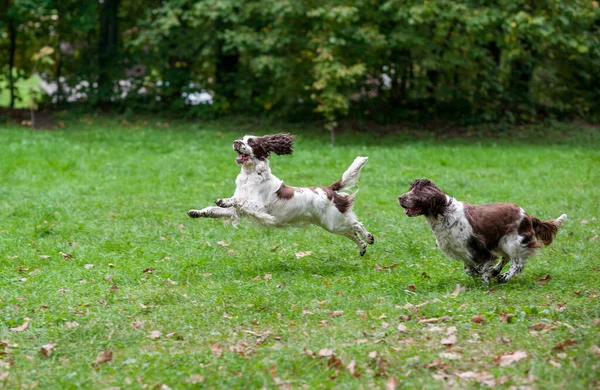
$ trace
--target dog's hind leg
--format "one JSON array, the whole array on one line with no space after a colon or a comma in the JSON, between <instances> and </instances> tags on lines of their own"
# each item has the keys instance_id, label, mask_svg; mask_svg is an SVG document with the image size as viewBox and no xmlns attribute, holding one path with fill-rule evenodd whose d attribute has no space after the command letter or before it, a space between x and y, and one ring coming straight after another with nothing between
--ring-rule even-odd
<instances>
[{"instance_id":1,"label":"dog's hind leg","mask_svg":"<svg viewBox=\"0 0 600 390\"><path fill-rule=\"evenodd\" d=\"M363 224L357 221L353 223L352 227L354 232L357 233L364 238L367 243L371 245L374 244L374 237L371 233L367 231Z\"/></svg>"},{"instance_id":2,"label":"dog's hind leg","mask_svg":"<svg viewBox=\"0 0 600 390\"><path fill-rule=\"evenodd\" d=\"M360 256L364 256L366 252L367 246L363 240L353 231L349 232L344 235L349 238L353 241L359 246L360 250Z\"/></svg>"}]
</instances>

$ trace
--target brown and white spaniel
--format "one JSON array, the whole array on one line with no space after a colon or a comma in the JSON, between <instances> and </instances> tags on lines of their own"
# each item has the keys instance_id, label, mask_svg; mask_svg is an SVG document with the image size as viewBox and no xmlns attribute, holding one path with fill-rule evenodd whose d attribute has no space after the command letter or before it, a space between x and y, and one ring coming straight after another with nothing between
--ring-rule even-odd
<instances>
[{"instance_id":1,"label":"brown and white spaniel","mask_svg":"<svg viewBox=\"0 0 600 390\"><path fill-rule=\"evenodd\" d=\"M446 256L464 262L464 271L471 276L481 276L483 283L488 284L491 278L496 277L498 282L506 282L523 270L526 259L535 253L536 249L550 244L567 218L567 214L563 214L555 220L543 221L526 213L524 209L514 204L504 203L497 203L482 205L472 205L457 200L447 195L432 182L425 179L419 179L412 183L408 192L399 197L399 203L404 209L404 213L410 217L424 215L434 234L438 246ZM511 264L507 272L499 273L509 260Z\"/></svg>"},{"instance_id":2,"label":"brown and white spaniel","mask_svg":"<svg viewBox=\"0 0 600 390\"><path fill-rule=\"evenodd\" d=\"M236 187L233 197L215 200L216 205L199 210L189 210L188 215L193 218L205 217L210 218L221 218L236 223L243 217L247 217L264 225L271 226L302 226L313 224L321 227L332 233L342 235L350 239L359 246L361 256L365 255L367 244L374 244L374 238L358 220L353 210L354 199L357 192L349 193L343 192L353 188L357 183L361 169L369 158L358 156L338 181L326 187L291 187L272 174L269 164L269 157L272 152L278 155L292 154L294 136L287 134L274 134L260 137L249 135L233 142L233 148L238 154L236 162L241 165L241 170L236 180Z\"/></svg>"}]
</instances>

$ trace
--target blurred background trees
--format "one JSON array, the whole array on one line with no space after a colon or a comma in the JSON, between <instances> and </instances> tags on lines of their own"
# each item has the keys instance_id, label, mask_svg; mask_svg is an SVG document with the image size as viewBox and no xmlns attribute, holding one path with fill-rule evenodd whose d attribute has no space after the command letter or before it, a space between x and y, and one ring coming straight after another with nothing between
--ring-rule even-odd
<instances>
[{"instance_id":1,"label":"blurred background trees","mask_svg":"<svg viewBox=\"0 0 600 390\"><path fill-rule=\"evenodd\" d=\"M39 83L44 93L37 97L39 104L58 108L70 104L88 110L106 109L137 112L161 111L194 117L211 117L238 113L293 119L320 119L333 128L341 118L369 119L383 122L445 120L463 124L499 121L534 121L541 117L600 119L600 8L597 0L463 0L303 0L0 0L0 105L18 107L27 96L18 85L24 82ZM33 76L35 54L45 47L53 48L52 60L38 65Z\"/></svg>"}]
</instances>

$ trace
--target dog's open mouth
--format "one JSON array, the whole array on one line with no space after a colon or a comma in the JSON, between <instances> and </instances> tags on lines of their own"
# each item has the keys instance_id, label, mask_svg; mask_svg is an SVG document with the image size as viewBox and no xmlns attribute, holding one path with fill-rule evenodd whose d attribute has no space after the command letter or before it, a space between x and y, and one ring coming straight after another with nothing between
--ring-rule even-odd
<instances>
[{"instance_id":1,"label":"dog's open mouth","mask_svg":"<svg viewBox=\"0 0 600 390\"><path fill-rule=\"evenodd\" d=\"M245 154L238 151L238 156L236 159L236 163L238 164L242 164L249 160L250 159L250 155L249 154Z\"/></svg>"},{"instance_id":2,"label":"dog's open mouth","mask_svg":"<svg viewBox=\"0 0 600 390\"><path fill-rule=\"evenodd\" d=\"M407 216L411 217L418 216L422 214L421 209L417 208L409 208L402 206L404 208L404 212Z\"/></svg>"}]
</instances>

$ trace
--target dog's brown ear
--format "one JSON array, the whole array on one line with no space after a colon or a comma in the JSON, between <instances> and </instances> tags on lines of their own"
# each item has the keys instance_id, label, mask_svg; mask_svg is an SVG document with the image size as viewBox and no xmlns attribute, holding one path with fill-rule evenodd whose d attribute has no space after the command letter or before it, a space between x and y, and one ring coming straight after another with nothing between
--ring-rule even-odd
<instances>
[{"instance_id":1,"label":"dog's brown ear","mask_svg":"<svg viewBox=\"0 0 600 390\"><path fill-rule=\"evenodd\" d=\"M254 151L258 158L266 158L271 152L280 155L293 154L293 142L295 138L292 134L275 134L273 135L267 135L255 138L257 149L253 144L252 146ZM260 157L256 152L258 148L259 150Z\"/></svg>"}]
</instances>

